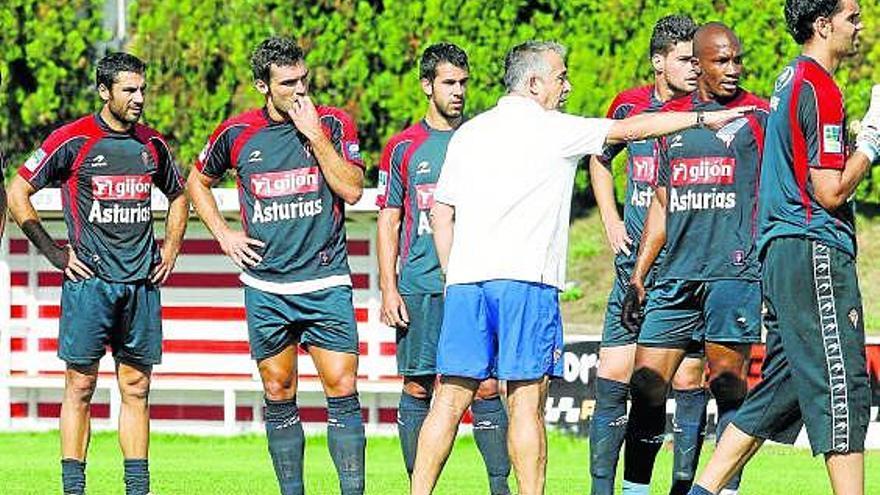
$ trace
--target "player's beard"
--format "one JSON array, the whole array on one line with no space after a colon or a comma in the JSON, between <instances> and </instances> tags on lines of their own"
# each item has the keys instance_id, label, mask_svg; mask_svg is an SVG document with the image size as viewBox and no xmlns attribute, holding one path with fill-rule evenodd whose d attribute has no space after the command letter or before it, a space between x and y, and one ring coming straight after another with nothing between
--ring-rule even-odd
<instances>
[{"instance_id":1,"label":"player's beard","mask_svg":"<svg viewBox=\"0 0 880 495\"><path fill-rule=\"evenodd\" d=\"M143 109L137 110L130 108L126 103L119 108L111 102L108 106L111 114L120 122L127 124L134 124L139 121L143 111Z\"/></svg>"}]
</instances>

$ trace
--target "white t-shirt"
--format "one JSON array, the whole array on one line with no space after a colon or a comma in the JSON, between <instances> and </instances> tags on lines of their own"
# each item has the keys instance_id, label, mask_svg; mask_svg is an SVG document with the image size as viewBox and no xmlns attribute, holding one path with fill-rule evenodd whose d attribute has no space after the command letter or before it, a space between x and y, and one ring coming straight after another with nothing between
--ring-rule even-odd
<instances>
[{"instance_id":1,"label":"white t-shirt","mask_svg":"<svg viewBox=\"0 0 880 495\"><path fill-rule=\"evenodd\" d=\"M564 289L570 212L573 184L578 161L586 155L601 154L612 120L606 119L590 119L544 109L535 101L525 97L509 95L501 98L495 107L463 124L452 137L434 196L436 201L453 206L455 210L454 234L446 280L447 285L502 279L537 282Z\"/></svg>"}]
</instances>

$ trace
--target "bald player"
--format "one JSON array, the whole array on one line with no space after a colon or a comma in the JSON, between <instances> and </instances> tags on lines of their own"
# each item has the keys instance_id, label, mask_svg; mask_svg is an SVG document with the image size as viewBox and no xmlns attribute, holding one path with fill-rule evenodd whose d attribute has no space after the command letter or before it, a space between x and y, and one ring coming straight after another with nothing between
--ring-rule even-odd
<instances>
[{"instance_id":1,"label":"bald player","mask_svg":"<svg viewBox=\"0 0 880 495\"><path fill-rule=\"evenodd\" d=\"M709 368L709 386L718 407L718 435L724 430L746 395L746 367L752 343L760 341L760 274L755 245L756 192L768 104L739 86L742 69L742 46L736 35L724 24L710 22L699 29L694 37L694 51L701 70L697 91L691 97L670 102L664 109L679 111L706 111L752 104L759 110L735 121L716 131L701 127L669 135L658 142L658 181L623 311L624 324L635 329L641 323L631 387L633 400L628 437L653 448L644 448L642 459L649 473L664 437L666 401L670 379L688 351L704 345ZM645 280L663 246L667 252L654 268L655 283L646 295ZM726 488L725 495L738 493L738 478ZM647 299L642 323L638 318L641 303ZM628 493L648 494L648 485Z\"/></svg>"}]
</instances>

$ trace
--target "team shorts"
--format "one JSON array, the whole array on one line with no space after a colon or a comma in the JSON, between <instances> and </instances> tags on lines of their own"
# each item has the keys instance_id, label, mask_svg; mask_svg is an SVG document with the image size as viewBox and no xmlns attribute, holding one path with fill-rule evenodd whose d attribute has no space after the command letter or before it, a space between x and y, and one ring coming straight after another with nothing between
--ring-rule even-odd
<instances>
[{"instance_id":1,"label":"team shorts","mask_svg":"<svg viewBox=\"0 0 880 495\"><path fill-rule=\"evenodd\" d=\"M71 365L88 366L100 360L105 355L107 345L117 361L140 366L152 366L161 362L162 346L161 306L159 289L147 281L128 283L107 281L97 277L79 281L64 280L62 287L58 353L59 358Z\"/></svg>"},{"instance_id":2,"label":"team shorts","mask_svg":"<svg viewBox=\"0 0 880 495\"><path fill-rule=\"evenodd\" d=\"M731 344L745 344L761 342L761 285L759 281L732 280L695 281L667 280L657 282L649 292L645 312L645 317L638 340L638 344L653 347L688 349L695 342L709 342Z\"/></svg>"},{"instance_id":3,"label":"team shorts","mask_svg":"<svg viewBox=\"0 0 880 495\"><path fill-rule=\"evenodd\" d=\"M750 392L734 420L739 429L752 436L792 444L805 423L813 454L863 452L870 416L870 385L866 368L864 324L855 260L844 252L807 239L793 237L773 239L767 248L763 266L763 286L766 311L767 342L761 382Z\"/></svg>"},{"instance_id":4,"label":"team shorts","mask_svg":"<svg viewBox=\"0 0 880 495\"><path fill-rule=\"evenodd\" d=\"M402 295L409 317L409 325L405 328L398 328L396 334L396 353L398 374L405 376L423 376L436 374L436 357L438 340L443 317L444 298L442 294L407 294Z\"/></svg>"},{"instance_id":5,"label":"team shorts","mask_svg":"<svg viewBox=\"0 0 880 495\"><path fill-rule=\"evenodd\" d=\"M291 344L298 343L304 347L313 345L322 349L353 354L358 354L358 335L352 299L352 289L348 286L336 286L304 294L288 295L276 294L245 286L244 296L251 355L257 361L277 355Z\"/></svg>"},{"instance_id":6,"label":"team shorts","mask_svg":"<svg viewBox=\"0 0 880 495\"><path fill-rule=\"evenodd\" d=\"M563 376L563 335L557 288L544 284L510 280L493 280L483 282L451 285L447 288L443 321L437 349L437 366L439 375L465 377L481 380L491 377L507 380L525 381L539 379L545 376Z\"/></svg>"}]
</instances>

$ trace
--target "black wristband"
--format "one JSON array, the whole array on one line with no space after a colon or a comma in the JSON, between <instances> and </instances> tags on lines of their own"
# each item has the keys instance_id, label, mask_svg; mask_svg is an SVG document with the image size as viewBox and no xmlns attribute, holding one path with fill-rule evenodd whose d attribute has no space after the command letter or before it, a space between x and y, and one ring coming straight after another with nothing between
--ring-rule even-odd
<instances>
[{"instance_id":1,"label":"black wristband","mask_svg":"<svg viewBox=\"0 0 880 495\"><path fill-rule=\"evenodd\" d=\"M38 220L27 220L21 226L21 230L28 238L49 261L54 266L59 270L63 270L67 267L69 260L69 255L66 249L59 247L53 240Z\"/></svg>"}]
</instances>

